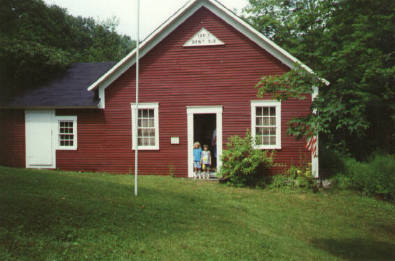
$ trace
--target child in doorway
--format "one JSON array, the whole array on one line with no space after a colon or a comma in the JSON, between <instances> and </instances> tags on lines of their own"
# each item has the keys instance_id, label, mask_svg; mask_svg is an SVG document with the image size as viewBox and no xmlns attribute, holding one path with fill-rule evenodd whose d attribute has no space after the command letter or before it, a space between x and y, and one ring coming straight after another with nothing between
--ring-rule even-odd
<instances>
[{"instance_id":1,"label":"child in doorway","mask_svg":"<svg viewBox=\"0 0 395 261\"><path fill-rule=\"evenodd\" d=\"M206 180L207 179L209 179L209 172L211 164L211 153L208 149L208 145L203 145L203 150L201 153L201 158L202 168L204 172Z\"/></svg>"},{"instance_id":2,"label":"child in doorway","mask_svg":"<svg viewBox=\"0 0 395 261\"><path fill-rule=\"evenodd\" d=\"M193 149L193 159L194 175L194 179L199 178L201 173L200 174L201 164L201 160L202 150L198 141L197 140L194 144Z\"/></svg>"}]
</instances>

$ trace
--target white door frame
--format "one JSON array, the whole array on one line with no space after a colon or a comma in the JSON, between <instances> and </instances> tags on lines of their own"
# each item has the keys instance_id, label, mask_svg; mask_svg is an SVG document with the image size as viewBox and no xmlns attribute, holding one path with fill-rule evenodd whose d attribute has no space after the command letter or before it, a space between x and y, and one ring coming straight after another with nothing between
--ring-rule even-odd
<instances>
[{"instance_id":1,"label":"white door frame","mask_svg":"<svg viewBox=\"0 0 395 261\"><path fill-rule=\"evenodd\" d=\"M55 117L55 110L25 110L25 154L26 168L37 168L56 169L56 153L55 146L56 142L55 137L56 124ZM29 161L30 157L29 152L33 149L28 146L31 146L30 141L35 139L35 135L31 133L30 128L31 124L38 124L42 124L43 128L48 128L50 131L50 137L45 137L50 139L51 147L51 164L43 164L41 165L37 163L33 163ZM32 115L37 114L41 114L46 114L47 119L43 122L37 122ZM39 149L34 153L39 153Z\"/></svg>"},{"instance_id":2,"label":"white door frame","mask_svg":"<svg viewBox=\"0 0 395 261\"><path fill-rule=\"evenodd\" d=\"M215 106L187 106L187 120L188 142L188 177L193 177L193 160L194 126L194 114L216 114L216 120L217 142L217 170L219 170L222 165L221 157L222 155L222 148L223 144L222 139L223 139L222 130L222 116L223 108L220 104Z\"/></svg>"}]
</instances>

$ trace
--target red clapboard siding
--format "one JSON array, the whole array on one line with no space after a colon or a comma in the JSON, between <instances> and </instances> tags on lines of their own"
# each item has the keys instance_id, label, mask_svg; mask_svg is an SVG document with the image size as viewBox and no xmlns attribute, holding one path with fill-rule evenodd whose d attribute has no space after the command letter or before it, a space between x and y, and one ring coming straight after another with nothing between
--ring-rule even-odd
<instances>
[{"instance_id":1,"label":"red clapboard siding","mask_svg":"<svg viewBox=\"0 0 395 261\"><path fill-rule=\"evenodd\" d=\"M25 116L23 110L1 110L0 113L0 165L3 165L15 167L25 167Z\"/></svg>"},{"instance_id":2,"label":"red clapboard siding","mask_svg":"<svg viewBox=\"0 0 395 261\"><path fill-rule=\"evenodd\" d=\"M140 151L139 158L140 173L145 174L158 174L165 175L169 173L169 168L173 167L177 176L187 176L187 119L186 106L223 105L223 141L225 145L231 135L244 135L251 124L251 112L250 101L257 99L255 85L262 75L277 75L286 72L288 68L208 10L203 7L187 20L145 56L141 61L140 88L140 102L159 102L160 151ZM70 170L87 170L106 171L116 173L126 173L134 169L134 153L131 149L131 105L135 100L135 71L133 66L106 89L106 108L102 110L57 110L57 115L78 115L78 151L57 151L57 168ZM273 171L278 172L291 164L300 164L311 160L310 153L304 148L305 142L286 135L287 121L296 116L302 116L310 113L311 98L304 100L291 100L282 102L282 149L276 152L276 162L282 163L284 167L278 167ZM204 27L219 39L224 42L225 46L193 47L183 47L184 43L202 28ZM171 136L180 137L180 145L170 145Z\"/></svg>"}]
</instances>

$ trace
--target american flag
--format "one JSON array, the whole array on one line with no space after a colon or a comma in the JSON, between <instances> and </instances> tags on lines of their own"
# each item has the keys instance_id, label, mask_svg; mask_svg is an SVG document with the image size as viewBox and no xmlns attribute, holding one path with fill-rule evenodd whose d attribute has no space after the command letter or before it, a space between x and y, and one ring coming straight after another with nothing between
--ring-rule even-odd
<instances>
[{"instance_id":1,"label":"american flag","mask_svg":"<svg viewBox=\"0 0 395 261\"><path fill-rule=\"evenodd\" d=\"M317 136L312 136L307 139L307 141L306 146L305 146L308 151L309 149L309 151L313 153L311 154L315 157L317 157Z\"/></svg>"}]
</instances>

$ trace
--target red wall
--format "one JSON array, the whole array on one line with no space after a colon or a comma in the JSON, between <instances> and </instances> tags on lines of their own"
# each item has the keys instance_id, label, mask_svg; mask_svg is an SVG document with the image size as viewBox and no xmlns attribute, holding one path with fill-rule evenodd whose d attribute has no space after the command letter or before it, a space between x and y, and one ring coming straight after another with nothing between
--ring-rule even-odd
<instances>
[{"instance_id":1,"label":"red wall","mask_svg":"<svg viewBox=\"0 0 395 261\"><path fill-rule=\"evenodd\" d=\"M284 65L206 9L202 8L152 50L141 60L140 91L140 102L159 102L160 151L140 151L140 174L168 174L170 166L174 167L176 176L187 176L187 119L186 106L223 105L223 143L225 144L231 135L244 135L251 124L251 111L250 100L257 100L255 85L262 75L282 74L289 69ZM115 173L127 173L134 170L134 153L131 149L131 105L135 100L135 72L133 67L106 89L106 110L57 110L56 115L78 115L78 151L57 151L57 168L68 170L104 171ZM24 112L20 111L3 111L0 115L0 164L25 167ZM304 147L304 141L298 141L286 135L287 121L294 117L309 114L311 99L301 100L290 100L282 103L282 149L276 152L276 161L286 165L310 161L310 155ZM183 48L184 43L202 28L205 28L226 44L222 46L196 47ZM170 145L170 137L180 137L180 145Z\"/></svg>"},{"instance_id":2,"label":"red wall","mask_svg":"<svg viewBox=\"0 0 395 261\"><path fill-rule=\"evenodd\" d=\"M23 110L0 110L0 165L3 165L15 167L25 167L25 116Z\"/></svg>"},{"instance_id":3,"label":"red wall","mask_svg":"<svg viewBox=\"0 0 395 261\"><path fill-rule=\"evenodd\" d=\"M250 126L250 100L257 99L255 85L262 75L282 74L288 70L284 65L203 7L152 50L141 60L140 91L140 102L159 102L160 151L140 151L140 171L144 174L168 174L170 166L174 166L177 176L187 176L187 121L186 106L209 105L223 105L223 141L225 145L230 135L243 135ZM133 67L106 89L106 108L103 112L95 110L77 111L57 111L57 114L78 114L78 151L57 151L57 167L72 170L93 170L126 173L133 169L134 153L131 149L131 105L135 100L135 72ZM277 162L298 164L302 161L310 161L310 155L304 148L304 143L286 135L287 121L293 117L309 114L310 98L303 101L297 100L282 102L282 149L276 153ZM183 48L183 44L202 28L203 26L226 44L222 46L196 47ZM171 136L180 137L180 145L170 145Z\"/></svg>"}]
</instances>

